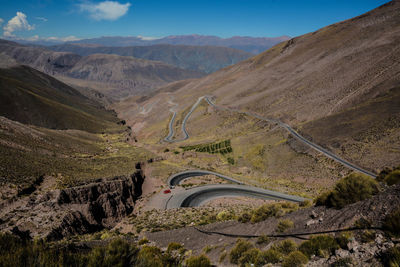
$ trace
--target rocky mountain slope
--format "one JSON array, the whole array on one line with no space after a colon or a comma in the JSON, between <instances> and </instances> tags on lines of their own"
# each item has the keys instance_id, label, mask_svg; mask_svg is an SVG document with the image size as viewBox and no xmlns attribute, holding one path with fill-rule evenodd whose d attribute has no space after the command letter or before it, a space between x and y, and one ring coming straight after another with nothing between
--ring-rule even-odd
<instances>
[{"instance_id":1,"label":"rocky mountain slope","mask_svg":"<svg viewBox=\"0 0 400 267\"><path fill-rule=\"evenodd\" d=\"M104 228L112 228L121 219L132 212L136 201L140 196L144 176L141 164L136 164L136 171L129 176L121 176L110 179L99 180L95 183L58 190L48 188L48 178L36 187L29 196L25 196L0 209L1 222L0 227L2 231L12 231L12 229L18 229L18 231L27 232L32 236L45 237L50 240L58 240L70 235L84 234L98 231ZM19 219L15 220L15 213L19 214ZM34 220L32 220L32 214L36 214Z\"/></svg>"},{"instance_id":2,"label":"rocky mountain slope","mask_svg":"<svg viewBox=\"0 0 400 267\"><path fill-rule=\"evenodd\" d=\"M239 62L252 56L252 54L236 49L223 47L205 46L170 45L163 44L159 45L143 46L116 47L112 46L107 47L94 45L78 44L65 44L61 45L48 47L50 49L61 52L72 52L84 56L100 53L101 54L114 54L124 56L130 56L143 59L160 61L184 69L207 73L211 73L225 67Z\"/></svg>"},{"instance_id":3,"label":"rocky mountain slope","mask_svg":"<svg viewBox=\"0 0 400 267\"><path fill-rule=\"evenodd\" d=\"M133 94L141 94L146 91L147 92L167 83L174 81L202 76L203 74L199 72L181 69L177 67L160 62L112 55L94 55L87 57L82 57L76 54L65 52L55 52L42 48L18 45L17 43L1 40L0 43L0 52L12 58L20 64L24 64L64 80L64 81L79 87L88 87L99 91L114 99L118 99L126 97Z\"/></svg>"},{"instance_id":4,"label":"rocky mountain slope","mask_svg":"<svg viewBox=\"0 0 400 267\"><path fill-rule=\"evenodd\" d=\"M80 40L68 43L81 44L95 44L101 46L141 46L163 44L180 45L203 46L216 46L233 48L242 50L254 54L258 54L283 41L290 39L288 36L272 37L259 37L237 36L226 38L222 38L215 36L211 36L192 34L194 35L183 35L167 36L162 38L150 40L146 40L140 37L104 37Z\"/></svg>"},{"instance_id":5,"label":"rocky mountain slope","mask_svg":"<svg viewBox=\"0 0 400 267\"><path fill-rule=\"evenodd\" d=\"M141 95L146 94L157 88L170 82L204 76L199 72L181 69L158 61L152 61L125 56L98 54L83 57L72 67L68 71L63 74L65 81L80 86L93 87L104 94L114 99L121 99L133 95Z\"/></svg>"},{"instance_id":6,"label":"rocky mountain slope","mask_svg":"<svg viewBox=\"0 0 400 267\"><path fill-rule=\"evenodd\" d=\"M217 104L251 111L267 117L278 119L293 126L305 135L347 159L372 170L397 164L400 157L399 141L400 109L398 102L398 96L400 45L400 19L398 15L400 8L400 1L392 1L361 16L331 25L314 32L281 43L261 54L232 66L174 89L173 102L177 104L180 112L187 110L201 95L214 95ZM168 121L168 114L156 118L152 115L169 108L167 103L164 107L158 106L148 114L148 121L154 120L154 125L160 125L161 120ZM160 96L154 96L150 102L165 98L165 94L160 90ZM194 120L191 124L192 129L196 129L196 124Z\"/></svg>"}]
</instances>

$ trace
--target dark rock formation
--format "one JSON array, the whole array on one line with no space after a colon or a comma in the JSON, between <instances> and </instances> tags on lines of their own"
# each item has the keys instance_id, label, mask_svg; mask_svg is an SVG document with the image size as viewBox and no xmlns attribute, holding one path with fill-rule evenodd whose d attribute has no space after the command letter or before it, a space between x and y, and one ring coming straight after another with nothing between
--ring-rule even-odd
<instances>
[{"instance_id":1,"label":"dark rock formation","mask_svg":"<svg viewBox=\"0 0 400 267\"><path fill-rule=\"evenodd\" d=\"M129 177L122 176L86 185L60 190L55 201L55 208L63 209L69 207L69 210L63 218L60 224L52 230L47 236L48 239L53 240L59 239L65 236L77 234L81 234L93 232L106 228L111 228L125 216L131 213L134 208L135 202L142 193L142 185L144 181L144 177L142 169L142 162L136 165L137 171Z\"/></svg>"}]
</instances>

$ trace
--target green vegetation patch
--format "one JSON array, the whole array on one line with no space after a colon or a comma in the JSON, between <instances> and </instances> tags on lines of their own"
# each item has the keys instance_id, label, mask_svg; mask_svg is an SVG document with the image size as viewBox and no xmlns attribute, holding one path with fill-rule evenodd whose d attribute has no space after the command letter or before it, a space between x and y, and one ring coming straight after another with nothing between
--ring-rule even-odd
<instances>
[{"instance_id":1,"label":"green vegetation patch","mask_svg":"<svg viewBox=\"0 0 400 267\"><path fill-rule=\"evenodd\" d=\"M400 170L396 170L392 172L387 175L384 180L385 180L385 181L388 185L392 185L396 184L400 182Z\"/></svg>"},{"instance_id":2,"label":"green vegetation patch","mask_svg":"<svg viewBox=\"0 0 400 267\"><path fill-rule=\"evenodd\" d=\"M309 258L313 255L315 255L321 257L326 257L333 253L335 250L339 248L339 245L334 237L329 235L319 235L315 236L312 236L309 240L302 243L299 247L299 251L300 251Z\"/></svg>"},{"instance_id":3,"label":"green vegetation patch","mask_svg":"<svg viewBox=\"0 0 400 267\"><path fill-rule=\"evenodd\" d=\"M304 266L308 261L308 259L302 252L298 251L293 251L287 256L283 262L282 267L302 266Z\"/></svg>"},{"instance_id":4,"label":"green vegetation patch","mask_svg":"<svg viewBox=\"0 0 400 267\"><path fill-rule=\"evenodd\" d=\"M280 217L287 213L295 211L299 209L299 207L297 204L288 202L282 202L284 203L279 203L265 204L259 207L249 211L247 211L243 213L238 217L238 221L244 223L248 222L255 223L263 221L271 217Z\"/></svg>"},{"instance_id":5,"label":"green vegetation patch","mask_svg":"<svg viewBox=\"0 0 400 267\"><path fill-rule=\"evenodd\" d=\"M277 231L281 233L288 231L291 227L292 229L294 225L293 221L292 221L288 219L283 219L285 220L280 220L277 227Z\"/></svg>"},{"instance_id":6,"label":"green vegetation patch","mask_svg":"<svg viewBox=\"0 0 400 267\"><path fill-rule=\"evenodd\" d=\"M185 151L189 151L202 152L213 154L218 154L218 153L223 155L234 152L233 151L230 139L219 142L202 144L187 146L185 146L179 147Z\"/></svg>"},{"instance_id":7,"label":"green vegetation patch","mask_svg":"<svg viewBox=\"0 0 400 267\"><path fill-rule=\"evenodd\" d=\"M115 266L182 266L183 262L183 257L174 254L174 250L163 252L159 248L145 245L140 248L131 241L119 238L112 240L105 246L97 246L83 250L76 248L73 243L69 244L51 243L41 240L30 241L28 240L22 240L14 236L7 234L0 234L0 266L87 266L92 267ZM209 265L188 265L191 266L211 266Z\"/></svg>"},{"instance_id":8,"label":"green vegetation patch","mask_svg":"<svg viewBox=\"0 0 400 267\"><path fill-rule=\"evenodd\" d=\"M390 186L396 184L400 182L400 166L397 167L393 169L389 168L387 168L383 169L379 174L376 179L381 182L384 182Z\"/></svg>"},{"instance_id":9,"label":"green vegetation patch","mask_svg":"<svg viewBox=\"0 0 400 267\"><path fill-rule=\"evenodd\" d=\"M210 261L208 257L204 255L200 255L198 256L193 256L189 257L186 261L186 265L189 267L208 267L212 266Z\"/></svg>"},{"instance_id":10,"label":"green vegetation patch","mask_svg":"<svg viewBox=\"0 0 400 267\"><path fill-rule=\"evenodd\" d=\"M254 246L251 242L240 239L238 239L236 243L235 247L233 247L229 255L231 263L235 264L239 264L241 266L263 266L266 264L275 264L283 262L283 266L301 266L308 262L308 258L301 252L297 250L297 246L293 240L288 239L273 245L269 249L264 251L259 249Z\"/></svg>"},{"instance_id":11,"label":"green vegetation patch","mask_svg":"<svg viewBox=\"0 0 400 267\"><path fill-rule=\"evenodd\" d=\"M338 182L333 190L325 193L319 196L316 200L316 205L323 205L328 207L341 208L345 207L347 205L363 200L370 198L379 192L379 185L377 181L370 177L362 174L357 173L353 173L348 176L342 179Z\"/></svg>"},{"instance_id":12,"label":"green vegetation patch","mask_svg":"<svg viewBox=\"0 0 400 267\"><path fill-rule=\"evenodd\" d=\"M230 260L230 262L234 264L238 264L239 263L239 259L249 250L255 247L254 246L254 245L248 241L242 240L243 239L238 239L235 246L231 251L229 256Z\"/></svg>"}]
</instances>

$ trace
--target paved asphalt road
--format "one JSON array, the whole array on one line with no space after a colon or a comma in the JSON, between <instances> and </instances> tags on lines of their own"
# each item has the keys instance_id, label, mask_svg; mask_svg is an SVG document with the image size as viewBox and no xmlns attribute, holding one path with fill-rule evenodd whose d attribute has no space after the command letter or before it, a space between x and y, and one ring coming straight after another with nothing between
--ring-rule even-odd
<instances>
[{"instance_id":1,"label":"paved asphalt road","mask_svg":"<svg viewBox=\"0 0 400 267\"><path fill-rule=\"evenodd\" d=\"M173 142L178 142L186 140L189 138L189 135L186 129L186 123L189 118L193 112L204 98L204 96L199 98L198 98L197 102L192 106L191 110L187 113L182 122L182 124L181 129L184 136L182 139L172 139L174 135L173 125L176 117L176 112L173 112L173 115L169 124L169 133L167 137L163 139L165 140L164 141L172 143Z\"/></svg>"},{"instance_id":2,"label":"paved asphalt road","mask_svg":"<svg viewBox=\"0 0 400 267\"><path fill-rule=\"evenodd\" d=\"M190 171L186 171L174 174L169 177L167 182L169 186L173 186L178 185L184 180L188 179L192 177L195 177L207 175L214 175L228 181L238 184L243 184L243 183L237 180L227 176L214 172L203 170L188 170Z\"/></svg>"},{"instance_id":3,"label":"paved asphalt road","mask_svg":"<svg viewBox=\"0 0 400 267\"><path fill-rule=\"evenodd\" d=\"M277 200L281 200L295 202L301 202L306 199L296 196L294 196L272 191L255 187L243 185L220 184L218 185L209 185L197 187L192 188L175 193L171 196L166 204L166 209L176 208L183 207L193 207L200 206L205 203L213 199L224 197L242 196L263 199Z\"/></svg>"}]
</instances>

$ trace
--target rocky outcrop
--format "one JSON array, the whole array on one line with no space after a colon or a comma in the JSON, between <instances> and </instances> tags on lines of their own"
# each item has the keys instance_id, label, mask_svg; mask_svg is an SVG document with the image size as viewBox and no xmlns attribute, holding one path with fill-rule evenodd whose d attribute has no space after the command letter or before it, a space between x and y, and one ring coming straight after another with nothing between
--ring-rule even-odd
<instances>
[{"instance_id":1,"label":"rocky outcrop","mask_svg":"<svg viewBox=\"0 0 400 267\"><path fill-rule=\"evenodd\" d=\"M29 195L24 195L14 202L9 204L6 210L0 210L0 231L24 233L24 235L34 237L44 237L50 240L57 240L67 236L73 235L90 233L101 230L105 228L110 229L116 225L121 219L133 212L136 200L142 195L142 187L145 177L143 173L144 163L137 163L135 172L129 176L120 176L108 179L99 179L94 182L64 189L60 189L48 191L44 191L39 188ZM47 182L44 180L42 186Z\"/></svg>"},{"instance_id":2,"label":"rocky outcrop","mask_svg":"<svg viewBox=\"0 0 400 267\"><path fill-rule=\"evenodd\" d=\"M113 178L113 179L76 187L60 190L56 198L56 205L61 208L70 207L71 211L64 216L60 225L52 230L46 237L51 240L58 239L73 234L82 234L97 231L104 228L111 228L125 216L131 213L134 208L135 202L142 192L142 185L144 181L144 177L141 162L136 165L137 170L130 177L122 176Z\"/></svg>"}]
</instances>

